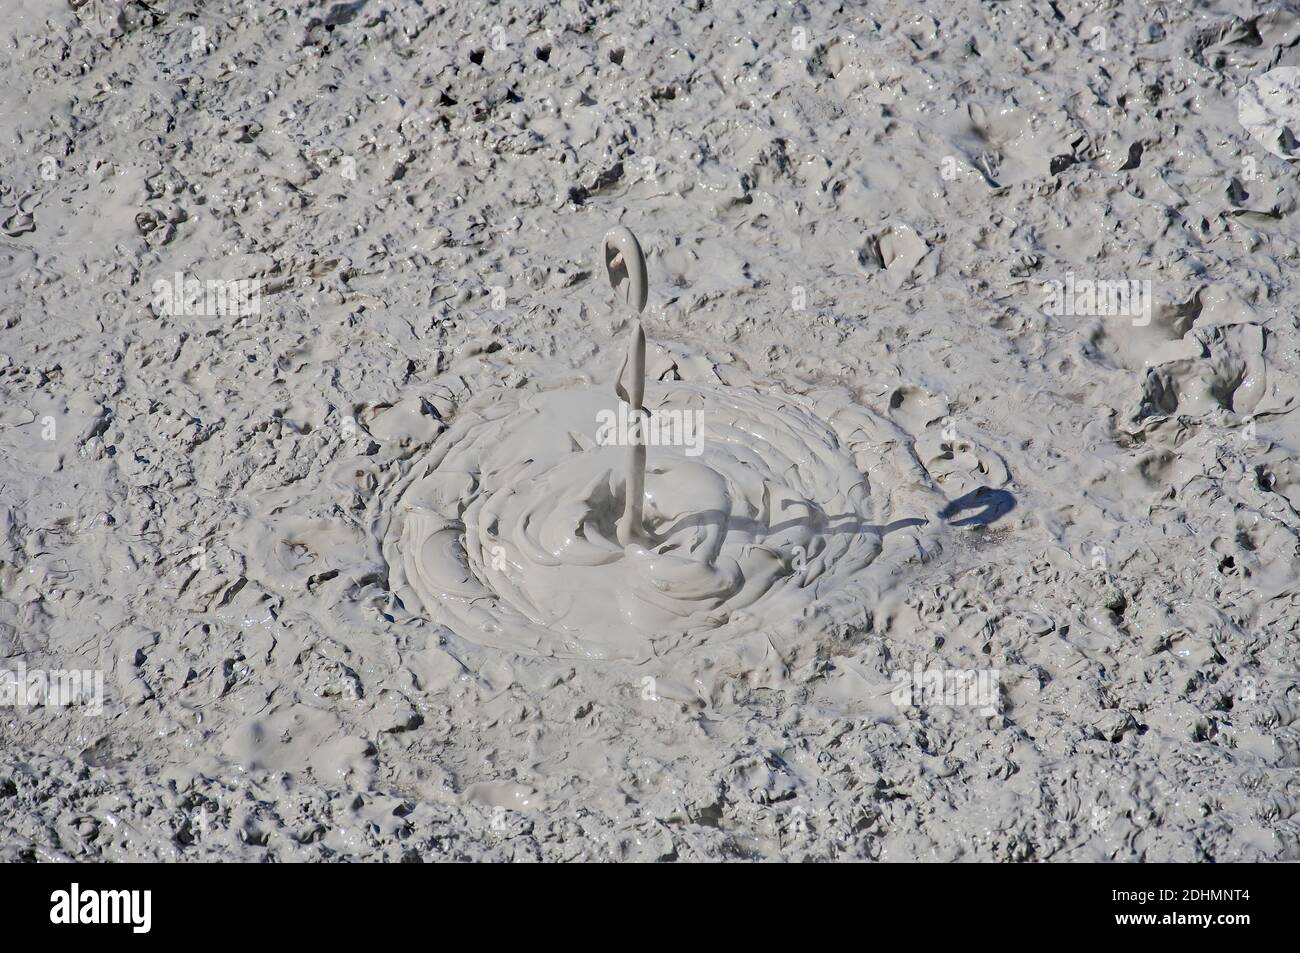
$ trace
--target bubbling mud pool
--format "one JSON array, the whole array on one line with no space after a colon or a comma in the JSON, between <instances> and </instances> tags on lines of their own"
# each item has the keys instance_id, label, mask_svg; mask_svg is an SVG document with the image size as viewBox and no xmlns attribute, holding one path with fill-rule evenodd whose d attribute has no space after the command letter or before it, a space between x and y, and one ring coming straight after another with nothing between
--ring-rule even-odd
<instances>
[{"instance_id":1,"label":"bubbling mud pool","mask_svg":"<svg viewBox=\"0 0 1300 953\"><path fill-rule=\"evenodd\" d=\"M652 418L682 413L702 421L699 443L648 447L642 534L626 546L618 544L615 525L624 508L623 447L609 445L601 427L619 407L605 388L584 385L537 392L506 390L479 394L461 408L451 425L395 488L385 546L392 588L412 612L419 609L466 639L516 651L607 658L645 658L684 644L700 644L794 617L877 558L882 548L881 529L874 525L869 479L859 470L841 432L793 395L753 388L667 380L648 384L644 403Z\"/></svg>"}]
</instances>

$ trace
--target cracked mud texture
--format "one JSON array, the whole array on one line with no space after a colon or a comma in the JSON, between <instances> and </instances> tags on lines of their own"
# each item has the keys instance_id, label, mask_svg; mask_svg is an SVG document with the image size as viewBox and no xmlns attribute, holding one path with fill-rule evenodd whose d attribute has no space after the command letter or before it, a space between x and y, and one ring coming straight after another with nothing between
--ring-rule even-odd
<instances>
[{"instance_id":1,"label":"cracked mud texture","mask_svg":"<svg viewBox=\"0 0 1300 953\"><path fill-rule=\"evenodd\" d=\"M105 674L104 708L0 708L0 860L1271 860L1300 858L1300 603L1296 169L1287 93L1300 58L1300 18L1291 4L1205 3L781 3L279 3L14 0L0 37L0 669L95 669ZM648 256L650 365L656 377L762 387L862 411L858 465L868 481L905 478L917 495L890 519L924 520L928 535L895 576L819 615L770 619L758 637L627 663L498 651L426 618L390 591L384 502L475 395L562 379L606 383L618 367L626 331L604 279L600 238L618 222L633 228ZM996 709L893 704L895 673L916 667L1000 672ZM1043 286L1069 278L1151 282L1149 320L1047 313ZM181 276L262 282L255 314L170 314L156 289Z\"/></svg>"}]
</instances>

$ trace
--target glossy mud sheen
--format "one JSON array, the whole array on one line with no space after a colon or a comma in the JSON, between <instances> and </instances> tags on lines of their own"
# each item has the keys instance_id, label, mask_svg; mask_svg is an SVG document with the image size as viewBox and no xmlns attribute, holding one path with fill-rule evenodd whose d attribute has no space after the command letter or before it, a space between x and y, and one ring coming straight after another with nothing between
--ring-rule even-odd
<instances>
[{"instance_id":1,"label":"glossy mud sheen","mask_svg":"<svg viewBox=\"0 0 1300 953\"><path fill-rule=\"evenodd\" d=\"M626 491L622 447L601 445L600 421L619 412L610 388L592 387L542 392L499 391L464 409L390 505L394 513L387 553L394 592L467 639L518 651L644 661L683 644L710 641L763 627L774 618L793 619L841 585L863 582L859 574L882 552L881 526L875 522L868 477L854 464L876 465L866 437L858 421L870 415L847 406L840 411L841 436L789 395L714 382L711 386L675 382L650 388L647 404L653 418L700 419L697 457L687 444L648 446L642 533L625 547L616 536ZM914 551L915 532L890 544Z\"/></svg>"},{"instance_id":2,"label":"glossy mud sheen","mask_svg":"<svg viewBox=\"0 0 1300 953\"><path fill-rule=\"evenodd\" d=\"M0 708L0 859L377 860L500 859L1295 860L1300 836L1298 648L1297 185L1287 125L1300 20L1242 2L1085 10L1073 4L852 5L587 3L119 4L17 0L0 33L0 666L103 670L104 709ZM614 546L626 447L595 439L638 316L645 335L648 410L701 410L703 447L648 446L643 551ZM180 272L199 280L260 280L259 313L160 315L154 285ZM1068 281L1150 281L1149 315L1047 313L1044 287ZM997 672L991 704L901 704L900 672ZM644 310L614 307L602 238L618 223L636 232L650 275Z\"/></svg>"}]
</instances>

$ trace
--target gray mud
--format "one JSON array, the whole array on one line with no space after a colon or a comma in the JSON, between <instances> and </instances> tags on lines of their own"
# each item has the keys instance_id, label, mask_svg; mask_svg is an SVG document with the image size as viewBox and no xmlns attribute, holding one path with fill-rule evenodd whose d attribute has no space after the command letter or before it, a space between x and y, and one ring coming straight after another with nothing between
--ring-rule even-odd
<instances>
[{"instance_id":1,"label":"gray mud","mask_svg":"<svg viewBox=\"0 0 1300 953\"><path fill-rule=\"evenodd\" d=\"M0 670L102 672L102 698L0 708L0 859L361 860L773 859L1234 861L1300 858L1300 548L1297 151L1300 17L1288 4L1214 3L761 3L329 3L9 0L0 47ZM618 222L635 231L649 262L648 366L655 382L786 395L864 479L863 539L825 534L827 553L880 551L862 570L829 560L817 582L750 625L601 653L574 639L502 640L471 612L452 619L400 589L394 504L471 410L563 386L608 386L629 330L605 280L601 237ZM996 672L995 697L973 704L898 701L899 672ZM203 282L258 281L258 308L174 307L174 275ZM1111 313L1082 289L1099 280L1147 290Z\"/></svg>"}]
</instances>

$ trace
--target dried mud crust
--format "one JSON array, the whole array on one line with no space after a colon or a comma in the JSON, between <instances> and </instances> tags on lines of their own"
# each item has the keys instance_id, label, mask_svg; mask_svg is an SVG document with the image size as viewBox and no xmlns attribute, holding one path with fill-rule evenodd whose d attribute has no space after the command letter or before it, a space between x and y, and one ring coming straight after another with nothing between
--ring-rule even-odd
<instances>
[{"instance_id":1,"label":"dried mud crust","mask_svg":"<svg viewBox=\"0 0 1300 953\"><path fill-rule=\"evenodd\" d=\"M1300 66L1296 15L1242 3L1087 10L957 0L930 14L898 1L850 7L708 2L664 12L662 4L260 4L17 0L1 27L0 163L0 668L91 668L105 672L104 709L0 708L0 859L703 859L1259 860L1297 857L1298 464L1295 175L1280 128L1278 70ZM896 571L738 639L630 661L546 657L477 644L402 603L384 553L391 497L476 394L611 379L623 340L598 259L601 236L619 220L635 230L649 259L652 377L746 388L760 380L867 414L857 472L913 494L877 525L922 518L882 542L918 536ZM1150 320L1045 314L1043 286L1068 277L1151 281ZM1001 672L996 711L891 702L895 674L919 667ZM175 276L262 282L255 315L159 314L156 285ZM1239 121L1239 92L1266 107Z\"/></svg>"}]
</instances>

